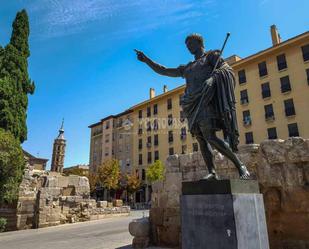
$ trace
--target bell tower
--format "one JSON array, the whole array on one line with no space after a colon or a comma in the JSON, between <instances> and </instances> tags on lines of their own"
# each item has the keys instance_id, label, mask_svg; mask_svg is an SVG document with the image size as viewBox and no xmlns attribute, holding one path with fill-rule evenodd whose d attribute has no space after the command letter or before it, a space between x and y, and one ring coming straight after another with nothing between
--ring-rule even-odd
<instances>
[{"instance_id":1,"label":"bell tower","mask_svg":"<svg viewBox=\"0 0 309 249\"><path fill-rule=\"evenodd\" d=\"M64 120L62 120L61 128L59 129L59 133L56 139L54 140L52 158L51 167L51 171L63 173L64 162L65 152L66 145L66 141L64 137Z\"/></svg>"}]
</instances>

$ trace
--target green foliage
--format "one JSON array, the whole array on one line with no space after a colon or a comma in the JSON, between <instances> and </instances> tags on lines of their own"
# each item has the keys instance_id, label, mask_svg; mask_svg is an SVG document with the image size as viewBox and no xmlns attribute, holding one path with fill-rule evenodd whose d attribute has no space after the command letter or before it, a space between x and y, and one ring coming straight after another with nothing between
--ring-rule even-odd
<instances>
[{"instance_id":1,"label":"green foliage","mask_svg":"<svg viewBox=\"0 0 309 249\"><path fill-rule=\"evenodd\" d=\"M126 182L126 188L128 192L129 193L131 194L136 192L141 186L141 182L138 175L136 174L138 173L130 173L132 174L127 174L125 178Z\"/></svg>"},{"instance_id":2,"label":"green foliage","mask_svg":"<svg viewBox=\"0 0 309 249\"><path fill-rule=\"evenodd\" d=\"M0 232L3 232L5 229L7 222L8 221L4 218L1 218L0 216Z\"/></svg>"},{"instance_id":3,"label":"green foliage","mask_svg":"<svg viewBox=\"0 0 309 249\"><path fill-rule=\"evenodd\" d=\"M146 173L146 177L149 182L152 183L156 181L163 180L164 178L165 167L161 161L160 160L156 160L152 165L147 168Z\"/></svg>"},{"instance_id":4,"label":"green foliage","mask_svg":"<svg viewBox=\"0 0 309 249\"><path fill-rule=\"evenodd\" d=\"M11 132L22 144L27 138L27 128L26 124L28 101L28 94L33 94L35 87L28 74L28 64L27 60L30 55L28 40L29 34L29 25L28 16L25 10L18 12L12 26L13 28L10 42L4 49L0 46L0 127Z\"/></svg>"},{"instance_id":5,"label":"green foliage","mask_svg":"<svg viewBox=\"0 0 309 249\"><path fill-rule=\"evenodd\" d=\"M7 132L0 128L0 203L12 203L17 200L18 196L19 186L22 179L23 171L25 164L25 162L22 149L20 145L18 140L15 139L11 133Z\"/></svg>"},{"instance_id":6,"label":"green foliage","mask_svg":"<svg viewBox=\"0 0 309 249\"><path fill-rule=\"evenodd\" d=\"M103 164L98 168L97 175L97 180L100 185L109 190L113 189L114 190L118 188L119 178L120 180L120 170L119 161L115 159L111 159L103 162Z\"/></svg>"}]
</instances>

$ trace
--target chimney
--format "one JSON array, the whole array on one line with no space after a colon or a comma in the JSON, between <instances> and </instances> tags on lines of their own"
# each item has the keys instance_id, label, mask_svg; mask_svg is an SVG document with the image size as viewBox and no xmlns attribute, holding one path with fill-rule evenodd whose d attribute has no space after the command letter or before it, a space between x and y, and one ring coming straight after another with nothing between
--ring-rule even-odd
<instances>
[{"instance_id":1,"label":"chimney","mask_svg":"<svg viewBox=\"0 0 309 249\"><path fill-rule=\"evenodd\" d=\"M150 88L149 95L150 99L151 99L155 97L155 92L154 88Z\"/></svg>"},{"instance_id":2,"label":"chimney","mask_svg":"<svg viewBox=\"0 0 309 249\"><path fill-rule=\"evenodd\" d=\"M279 33L278 32L276 25L271 25L270 29L271 31L272 45L274 46L279 44L280 42L281 44L281 38Z\"/></svg>"},{"instance_id":3,"label":"chimney","mask_svg":"<svg viewBox=\"0 0 309 249\"><path fill-rule=\"evenodd\" d=\"M163 88L163 93L166 93L168 91L167 86L168 85L164 85Z\"/></svg>"}]
</instances>

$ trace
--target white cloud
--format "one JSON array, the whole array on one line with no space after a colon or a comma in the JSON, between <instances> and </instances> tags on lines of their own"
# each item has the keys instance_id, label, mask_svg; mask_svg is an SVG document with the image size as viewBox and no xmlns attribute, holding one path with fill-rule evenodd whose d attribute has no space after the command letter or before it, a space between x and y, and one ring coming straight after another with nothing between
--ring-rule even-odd
<instances>
[{"instance_id":1,"label":"white cloud","mask_svg":"<svg viewBox=\"0 0 309 249\"><path fill-rule=\"evenodd\" d=\"M32 32L33 37L44 38L57 37L76 34L101 28L102 32L112 35L121 36L128 33L145 31L154 29L167 24L187 25L189 21L193 21L201 17L206 15L204 8L213 4L214 2L210 0L204 1L164 0L36 0L30 2L29 11L35 17L33 21L34 25L34 32Z\"/></svg>"}]
</instances>

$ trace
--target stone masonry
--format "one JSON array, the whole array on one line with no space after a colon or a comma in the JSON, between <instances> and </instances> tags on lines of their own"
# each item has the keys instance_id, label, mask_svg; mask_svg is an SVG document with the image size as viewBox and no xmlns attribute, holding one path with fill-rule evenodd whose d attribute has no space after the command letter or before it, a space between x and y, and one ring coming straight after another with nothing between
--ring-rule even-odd
<instances>
[{"instance_id":1,"label":"stone masonry","mask_svg":"<svg viewBox=\"0 0 309 249\"><path fill-rule=\"evenodd\" d=\"M239 156L243 162L247 165L254 178L259 181L261 193L263 194L266 212L266 216L271 249L305 249L309 247L309 139L295 138L291 138L286 140L267 140L258 145L246 145L239 148ZM200 153L192 153L185 155L175 155L167 157L165 178L162 182L158 182L153 185L152 202L152 207L150 211L150 217L153 242L158 245L163 245L176 247L180 245L181 238L179 197L181 193L181 182L198 180L207 174L206 167L202 157ZM232 178L238 178L238 174L234 166L218 152L215 157L217 171L221 179Z\"/></svg>"},{"instance_id":2,"label":"stone masonry","mask_svg":"<svg viewBox=\"0 0 309 249\"><path fill-rule=\"evenodd\" d=\"M27 166L22 182L20 186L19 197L17 204L9 206L4 206L0 207L0 217L7 218L8 223L7 230L17 230L53 226L66 223L70 223L100 219L113 216L129 215L130 209L128 206L123 206L121 200L117 200L114 204L103 201L96 202L96 200L90 198L90 191L88 178L74 175L64 176L59 173L42 171L35 171Z\"/></svg>"}]
</instances>

